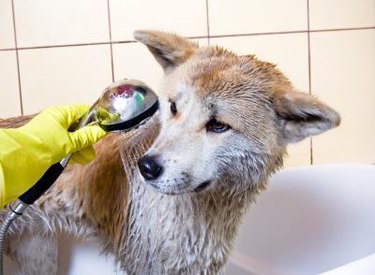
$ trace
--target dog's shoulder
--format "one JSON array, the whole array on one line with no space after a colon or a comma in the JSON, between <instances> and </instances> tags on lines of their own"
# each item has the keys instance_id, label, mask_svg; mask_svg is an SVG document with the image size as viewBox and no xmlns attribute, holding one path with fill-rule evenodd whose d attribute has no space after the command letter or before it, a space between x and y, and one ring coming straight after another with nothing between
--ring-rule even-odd
<instances>
[{"instance_id":1,"label":"dog's shoulder","mask_svg":"<svg viewBox=\"0 0 375 275\"><path fill-rule=\"evenodd\" d=\"M25 116L20 116L8 118L4 119L0 118L0 128L16 128L21 126L25 124L32 119L35 115L27 115Z\"/></svg>"}]
</instances>

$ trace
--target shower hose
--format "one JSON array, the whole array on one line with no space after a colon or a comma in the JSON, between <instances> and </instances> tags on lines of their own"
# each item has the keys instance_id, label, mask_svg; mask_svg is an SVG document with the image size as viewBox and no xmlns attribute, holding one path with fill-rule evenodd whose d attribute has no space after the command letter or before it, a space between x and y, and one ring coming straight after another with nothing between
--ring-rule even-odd
<instances>
[{"instance_id":1,"label":"shower hose","mask_svg":"<svg viewBox=\"0 0 375 275\"><path fill-rule=\"evenodd\" d=\"M16 200L12 205L9 205L9 211L7 215L0 228L0 275L3 275L3 261L5 249L6 234L10 226L14 220L15 219L21 215L28 206L28 205L24 203L20 200Z\"/></svg>"}]
</instances>

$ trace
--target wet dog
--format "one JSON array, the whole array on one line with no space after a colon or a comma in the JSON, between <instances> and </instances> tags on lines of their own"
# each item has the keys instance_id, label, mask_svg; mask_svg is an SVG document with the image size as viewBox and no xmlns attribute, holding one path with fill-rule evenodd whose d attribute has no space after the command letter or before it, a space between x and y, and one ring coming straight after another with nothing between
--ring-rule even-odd
<instances>
[{"instance_id":1,"label":"wet dog","mask_svg":"<svg viewBox=\"0 0 375 275\"><path fill-rule=\"evenodd\" d=\"M104 251L115 255L121 266L129 274L219 274L228 257L243 215L260 191L265 189L269 176L282 166L287 144L297 142L307 137L319 134L339 125L340 118L337 112L308 94L297 91L283 74L272 64L258 60L255 56L240 56L220 47L199 47L195 43L177 35L152 31L139 31L134 33L136 39L146 45L165 71L162 88L158 91L160 102L160 112L143 127L128 133L110 134L96 145L97 158L86 166L71 165L48 192L11 227L7 242L7 252L20 266L22 272L29 274L56 274L56 233L63 231L74 235L93 238L101 244ZM14 127L24 123L25 119L17 118L0 122L2 127Z\"/></svg>"}]
</instances>

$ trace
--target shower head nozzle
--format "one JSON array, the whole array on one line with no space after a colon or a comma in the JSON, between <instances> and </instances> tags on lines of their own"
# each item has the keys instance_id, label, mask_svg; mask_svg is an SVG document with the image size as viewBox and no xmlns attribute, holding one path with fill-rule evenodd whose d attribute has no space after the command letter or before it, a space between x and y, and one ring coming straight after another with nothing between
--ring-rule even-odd
<instances>
[{"instance_id":1,"label":"shower head nozzle","mask_svg":"<svg viewBox=\"0 0 375 275\"><path fill-rule=\"evenodd\" d=\"M120 131L126 131L144 123L149 118L158 110L158 99L155 93L144 83L138 80L126 79L114 83L106 88L101 96L91 108L88 114L88 118L85 122L98 122L101 127L107 132Z\"/></svg>"}]
</instances>

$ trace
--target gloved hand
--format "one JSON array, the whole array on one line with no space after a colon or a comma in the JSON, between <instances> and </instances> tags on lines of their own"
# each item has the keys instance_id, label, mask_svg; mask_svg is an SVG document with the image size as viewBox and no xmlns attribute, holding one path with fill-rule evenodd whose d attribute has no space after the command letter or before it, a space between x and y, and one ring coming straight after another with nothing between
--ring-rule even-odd
<instances>
[{"instance_id":1,"label":"gloved hand","mask_svg":"<svg viewBox=\"0 0 375 275\"><path fill-rule=\"evenodd\" d=\"M22 194L37 182L49 167L71 153L78 152L72 155L72 160L80 163L84 163L89 161L95 157L95 151L91 145L103 137L106 133L98 126L87 126L74 132L67 132L70 125L75 122L88 111L89 107L82 105L68 105L48 108L36 116L28 123L20 128L12 129L0 129L0 202L2 206L10 202Z\"/></svg>"}]
</instances>

